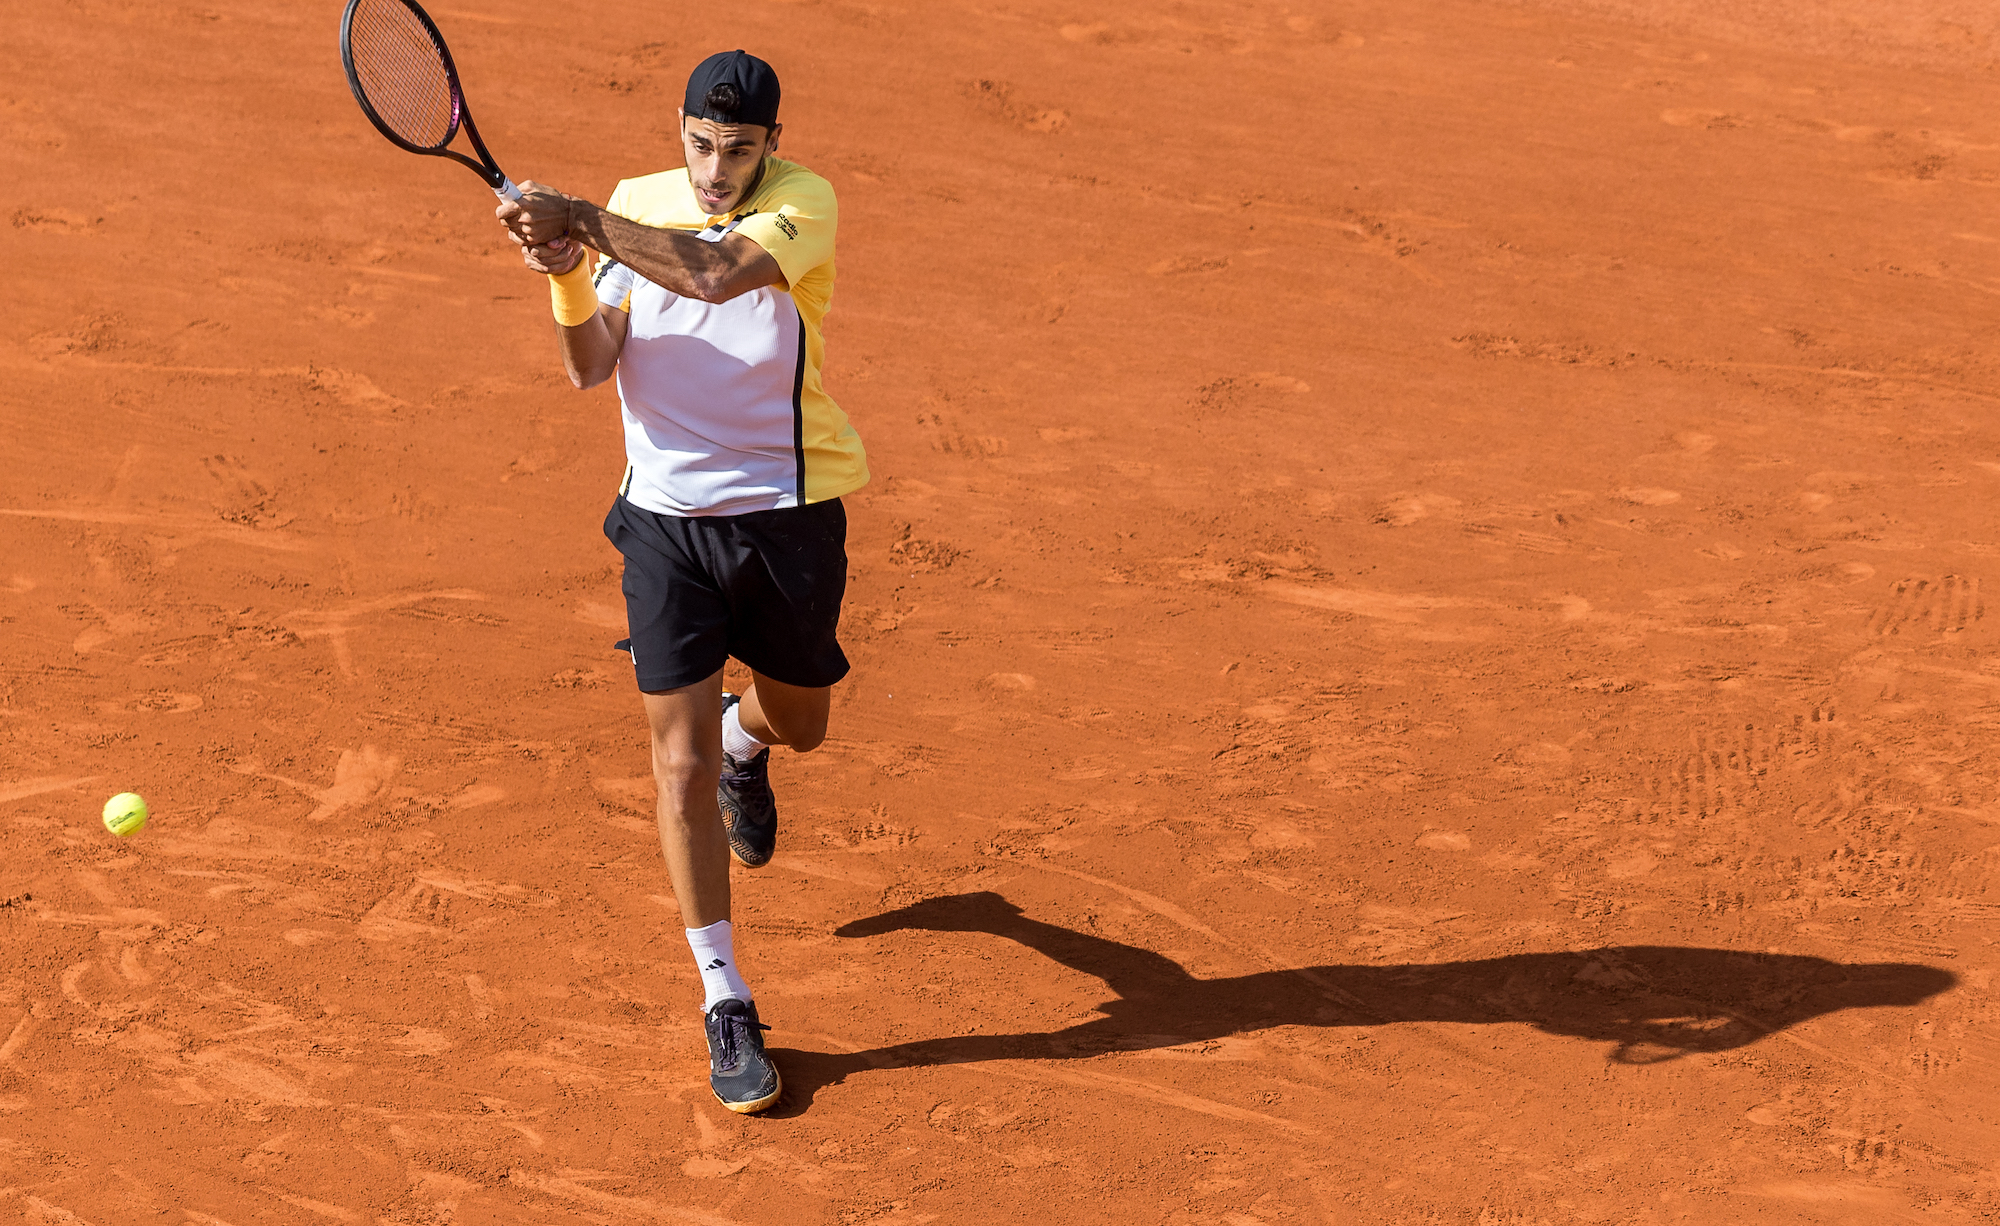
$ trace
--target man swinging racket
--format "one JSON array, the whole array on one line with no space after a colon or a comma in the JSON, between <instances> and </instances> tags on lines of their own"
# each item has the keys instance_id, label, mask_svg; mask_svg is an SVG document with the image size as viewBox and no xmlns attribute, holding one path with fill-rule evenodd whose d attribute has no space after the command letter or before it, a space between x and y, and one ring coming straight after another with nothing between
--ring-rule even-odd
<instances>
[{"instance_id":1,"label":"man swinging racket","mask_svg":"<svg viewBox=\"0 0 2000 1226\"><path fill-rule=\"evenodd\" d=\"M549 274L563 360L578 389L618 377L628 464L604 531L623 556L631 654L649 722L663 853L702 980L713 1092L732 1112L760 1112L778 1099L782 1081L764 1051L756 1006L736 964L731 930L729 860L760 868L774 852L778 816L767 776L771 745L809 752L825 738L831 688L850 668L835 635L846 575L844 496L869 479L861 441L821 384L822 322L833 290L836 205L831 185L807 169L778 158L780 83L769 64L738 49L704 59L689 80L679 123L687 168L622 181L603 207L532 183L497 210L532 270ZM740 697L723 691L723 664L732 655L750 667L754 682ZM600 253L593 278L584 248Z\"/></svg>"}]
</instances>

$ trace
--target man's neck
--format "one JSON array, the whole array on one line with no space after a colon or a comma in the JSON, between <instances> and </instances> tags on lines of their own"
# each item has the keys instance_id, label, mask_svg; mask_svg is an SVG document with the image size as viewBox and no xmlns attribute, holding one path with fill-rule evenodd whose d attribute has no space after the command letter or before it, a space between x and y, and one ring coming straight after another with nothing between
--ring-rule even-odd
<instances>
[{"instance_id":1,"label":"man's neck","mask_svg":"<svg viewBox=\"0 0 2000 1226\"><path fill-rule=\"evenodd\" d=\"M767 175L772 155L767 154L760 162L756 177L743 194L738 207L728 215L732 217L743 213L760 188Z\"/></svg>"}]
</instances>

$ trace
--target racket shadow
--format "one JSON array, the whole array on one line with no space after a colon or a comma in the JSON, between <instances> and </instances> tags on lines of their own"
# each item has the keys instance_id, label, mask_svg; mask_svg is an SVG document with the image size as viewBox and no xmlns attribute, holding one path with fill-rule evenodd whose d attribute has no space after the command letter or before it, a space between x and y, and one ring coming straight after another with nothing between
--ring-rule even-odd
<instances>
[{"instance_id":1,"label":"racket shadow","mask_svg":"<svg viewBox=\"0 0 2000 1226\"><path fill-rule=\"evenodd\" d=\"M929 900L843 925L837 936L887 940L906 931L956 932L1011 941L1104 982L1111 996L1097 1007L1100 1017L1068 1027L1015 1033L941 1035L846 1053L771 1049L788 1081L788 1110L803 1111L816 1090L863 1072L1005 1060L1064 1060L1198 1043L1282 1026L1355 1027L1410 1022L1523 1025L1546 1034L1606 1045L1606 1059L1619 1064L1649 1064L1744 1047L1810 1019L1849 1009L1913 1006L1957 985L1957 975L1915 963L1843 963L1817 957L1688 946L1631 945L1519 954L1477 960L1389 965L1335 964L1204 979L1153 951L1034 919L997 893L979 892Z\"/></svg>"}]
</instances>

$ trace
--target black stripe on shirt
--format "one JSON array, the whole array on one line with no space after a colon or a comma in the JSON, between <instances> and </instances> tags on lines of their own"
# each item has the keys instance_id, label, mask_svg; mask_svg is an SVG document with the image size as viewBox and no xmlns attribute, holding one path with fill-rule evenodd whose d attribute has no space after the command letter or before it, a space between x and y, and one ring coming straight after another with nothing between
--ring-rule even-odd
<instances>
[{"instance_id":1,"label":"black stripe on shirt","mask_svg":"<svg viewBox=\"0 0 2000 1226\"><path fill-rule=\"evenodd\" d=\"M806 368L807 354L807 339L802 314L798 320L797 359L792 397L792 405L794 413L794 443L796 466L796 506L806 506L806 457L803 440L804 425L802 399L803 380Z\"/></svg>"}]
</instances>

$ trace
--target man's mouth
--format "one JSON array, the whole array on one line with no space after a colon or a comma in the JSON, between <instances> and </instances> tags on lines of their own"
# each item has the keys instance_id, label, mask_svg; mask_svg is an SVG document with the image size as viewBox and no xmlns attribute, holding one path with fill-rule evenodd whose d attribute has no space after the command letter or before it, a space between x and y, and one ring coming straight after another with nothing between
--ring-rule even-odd
<instances>
[{"instance_id":1,"label":"man's mouth","mask_svg":"<svg viewBox=\"0 0 2000 1226\"><path fill-rule=\"evenodd\" d=\"M697 187L697 196L706 204L719 204L726 200L729 194L726 190L716 190L705 187Z\"/></svg>"}]
</instances>

